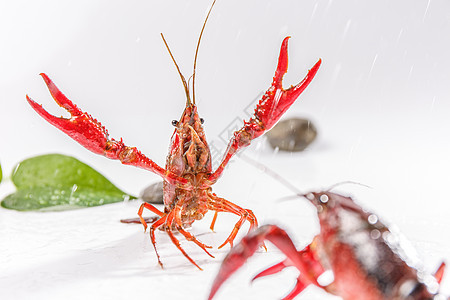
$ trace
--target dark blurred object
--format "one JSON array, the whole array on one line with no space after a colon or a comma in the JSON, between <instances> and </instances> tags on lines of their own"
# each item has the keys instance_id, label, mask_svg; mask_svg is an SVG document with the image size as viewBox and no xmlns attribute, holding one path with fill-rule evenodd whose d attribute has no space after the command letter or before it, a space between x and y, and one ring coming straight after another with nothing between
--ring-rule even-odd
<instances>
[{"instance_id":1,"label":"dark blurred object","mask_svg":"<svg viewBox=\"0 0 450 300\"><path fill-rule=\"evenodd\" d=\"M160 182L154 183L150 185L143 190L140 195L140 198L145 202L155 204L163 204L163 183L162 181Z\"/></svg>"},{"instance_id":2,"label":"dark blurred object","mask_svg":"<svg viewBox=\"0 0 450 300\"><path fill-rule=\"evenodd\" d=\"M310 120L301 118L292 118L281 121L276 125L268 132L267 131L266 136L272 148L276 149L277 148L283 151L295 152L302 151L314 141L317 135L317 130Z\"/></svg>"}]
</instances>

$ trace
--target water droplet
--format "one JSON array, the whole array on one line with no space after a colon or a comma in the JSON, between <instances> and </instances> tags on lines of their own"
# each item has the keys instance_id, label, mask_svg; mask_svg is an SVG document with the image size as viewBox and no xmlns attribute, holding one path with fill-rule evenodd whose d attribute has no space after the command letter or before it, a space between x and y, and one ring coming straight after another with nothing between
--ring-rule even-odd
<instances>
[{"instance_id":1,"label":"water droplet","mask_svg":"<svg viewBox=\"0 0 450 300\"><path fill-rule=\"evenodd\" d=\"M370 232L370 236L372 239L376 239L380 238L381 234L381 232L379 230L375 229Z\"/></svg>"},{"instance_id":2,"label":"water droplet","mask_svg":"<svg viewBox=\"0 0 450 300\"><path fill-rule=\"evenodd\" d=\"M325 194L322 194L319 198L319 200L323 203L327 203L329 201L329 197Z\"/></svg>"},{"instance_id":3,"label":"water droplet","mask_svg":"<svg viewBox=\"0 0 450 300\"><path fill-rule=\"evenodd\" d=\"M378 222L378 218L377 215L373 214L371 214L368 218L368 222L373 225L377 223Z\"/></svg>"}]
</instances>

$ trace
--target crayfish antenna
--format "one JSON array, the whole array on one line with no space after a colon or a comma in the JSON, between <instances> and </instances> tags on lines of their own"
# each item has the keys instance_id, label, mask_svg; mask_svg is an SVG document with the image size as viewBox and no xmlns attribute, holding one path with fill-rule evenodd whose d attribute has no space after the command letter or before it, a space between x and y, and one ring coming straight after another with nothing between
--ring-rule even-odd
<instances>
[{"instance_id":1,"label":"crayfish antenna","mask_svg":"<svg viewBox=\"0 0 450 300\"><path fill-rule=\"evenodd\" d=\"M362 186L367 188L372 189L372 187L368 185L358 182L347 180L348 181L344 181L336 183L331 186L327 189L324 191L329 192L335 188L342 185L347 184L352 184Z\"/></svg>"},{"instance_id":2,"label":"crayfish antenna","mask_svg":"<svg viewBox=\"0 0 450 300\"><path fill-rule=\"evenodd\" d=\"M186 96L186 106L190 105L191 103L189 91L189 88L184 76L183 75L167 43L165 39L163 34L161 32L161 36L166 47L172 60L175 65L180 77L182 81Z\"/></svg>"},{"instance_id":3,"label":"crayfish antenna","mask_svg":"<svg viewBox=\"0 0 450 300\"><path fill-rule=\"evenodd\" d=\"M300 191L297 187L284 178L279 174L265 165L251 158L243 153L242 152L239 156L240 158L254 167L260 170L266 174L273 178L280 183L296 194L296 196L300 196L300 197L304 195L304 193Z\"/></svg>"},{"instance_id":4,"label":"crayfish antenna","mask_svg":"<svg viewBox=\"0 0 450 300\"><path fill-rule=\"evenodd\" d=\"M202 27L199 37L195 53L193 68L192 83L192 90L193 102L195 105L195 80L196 68L197 58L201 40L207 21L212 10L216 1L217 0L214 0L208 12Z\"/></svg>"}]
</instances>

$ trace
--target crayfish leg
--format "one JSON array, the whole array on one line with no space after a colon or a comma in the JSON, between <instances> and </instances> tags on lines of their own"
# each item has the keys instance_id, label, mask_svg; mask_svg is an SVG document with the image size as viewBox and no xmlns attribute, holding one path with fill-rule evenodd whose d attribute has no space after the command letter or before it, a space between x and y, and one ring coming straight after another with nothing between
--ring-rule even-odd
<instances>
[{"instance_id":1,"label":"crayfish leg","mask_svg":"<svg viewBox=\"0 0 450 300\"><path fill-rule=\"evenodd\" d=\"M185 252L185 251L181 246L179 241L174 235L172 231L172 226L175 215L176 209L173 210L167 214L166 227L166 231L172 241L175 245L190 262L194 265L200 270L204 270ZM182 226L182 224L177 224L178 226ZM205 251L209 254L206 250Z\"/></svg>"},{"instance_id":2,"label":"crayfish leg","mask_svg":"<svg viewBox=\"0 0 450 300\"><path fill-rule=\"evenodd\" d=\"M129 224L133 223L134 224L142 224L142 220L141 222L140 218L130 218L128 219L121 219L120 222L122 223ZM151 223L153 223L161 217L158 216L152 216L154 217L149 217L143 218L146 224Z\"/></svg>"},{"instance_id":3,"label":"crayfish leg","mask_svg":"<svg viewBox=\"0 0 450 300\"><path fill-rule=\"evenodd\" d=\"M167 215L165 215L162 217L154 223L152 225L150 228L150 235L151 241L155 250L156 255L158 260L159 265L163 268L163 264L162 263L159 255L157 249L156 244L156 240L154 231L159 227L165 223L167 218Z\"/></svg>"},{"instance_id":4,"label":"crayfish leg","mask_svg":"<svg viewBox=\"0 0 450 300\"><path fill-rule=\"evenodd\" d=\"M250 231L252 228L255 221L256 223L256 218L251 210L244 210L244 212L240 211L240 218L238 222L235 225L232 231L228 237L218 248L220 249L226 245L228 242L230 245L230 247L233 247L233 242L235 238L243 223L248 219L251 224L251 226Z\"/></svg>"},{"instance_id":5,"label":"crayfish leg","mask_svg":"<svg viewBox=\"0 0 450 300\"><path fill-rule=\"evenodd\" d=\"M212 200L208 202L209 205L209 209L216 211L216 215L220 211L225 212L229 212L240 216L240 218L234 227L232 231L226 240L217 248L223 248L228 242L232 248L233 246L233 242L235 238L243 223L247 220L250 224L249 232L258 227L258 223L256 218L252 211L247 209L244 209L223 198L220 198L214 195L209 195ZM215 222L214 218L212 222Z\"/></svg>"},{"instance_id":6,"label":"crayfish leg","mask_svg":"<svg viewBox=\"0 0 450 300\"><path fill-rule=\"evenodd\" d=\"M212 248L212 246L206 245L199 241L196 237L185 230L184 229L180 224L182 224L181 216L180 212L179 214L180 209L178 205L175 210L176 210L175 215L175 222L177 225L176 227L179 232L189 241L191 241L198 245L201 248L210 256L213 258L215 257L209 253L206 248Z\"/></svg>"},{"instance_id":7,"label":"crayfish leg","mask_svg":"<svg viewBox=\"0 0 450 300\"><path fill-rule=\"evenodd\" d=\"M215 224L218 216L218 212L216 210L212 221L210 227L211 230L214 231Z\"/></svg>"},{"instance_id":8,"label":"crayfish leg","mask_svg":"<svg viewBox=\"0 0 450 300\"><path fill-rule=\"evenodd\" d=\"M210 257L214 258L214 256L208 252L206 248L212 248L212 246L206 245L199 241L195 236L184 230L181 226L177 226L177 230L189 241L191 241L193 242L206 252Z\"/></svg>"},{"instance_id":9,"label":"crayfish leg","mask_svg":"<svg viewBox=\"0 0 450 300\"><path fill-rule=\"evenodd\" d=\"M193 235L183 229L180 211L181 207L177 205L173 210L166 214L160 211L152 205L148 203L143 203L140 207L138 213L140 220L146 230L147 224L146 220L142 216L143 211L145 207L146 208L158 215L160 218L152 225L150 229L150 233L151 241L154 247L158 260L159 265L163 267L160 257L157 251L156 244L155 230L162 226L169 236L171 240L175 245L191 263L201 270L202 270L194 260L189 257L189 256L181 246L179 240L175 237L173 233L172 228L176 228L188 241L192 241L208 254L210 257L215 258L212 254L208 252L207 248L213 248L210 246L206 245L201 242Z\"/></svg>"},{"instance_id":10,"label":"crayfish leg","mask_svg":"<svg viewBox=\"0 0 450 300\"><path fill-rule=\"evenodd\" d=\"M152 205L148 203L142 203L140 207L137 214L138 214L140 221L144 227L144 231L146 231L147 227L147 223L145 219L142 216L144 208L145 208L153 212L159 216L160 217L161 217L165 214L164 213L160 211Z\"/></svg>"}]
</instances>

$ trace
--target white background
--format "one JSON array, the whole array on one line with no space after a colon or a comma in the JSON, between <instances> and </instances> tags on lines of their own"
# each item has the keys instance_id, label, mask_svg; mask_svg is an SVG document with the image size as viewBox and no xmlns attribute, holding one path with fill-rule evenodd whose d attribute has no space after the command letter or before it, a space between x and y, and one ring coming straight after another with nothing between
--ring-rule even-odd
<instances>
[{"instance_id":1,"label":"white background","mask_svg":"<svg viewBox=\"0 0 450 300\"><path fill-rule=\"evenodd\" d=\"M324 61L315 79L285 116L310 117L319 129L319 138L306 152L293 154L274 153L263 139L255 141L245 154L264 163L304 191L324 189L335 183L349 180L372 186L343 185L338 190L354 195L362 206L378 213L382 219L397 225L413 244L428 271L433 271L443 259L450 260L449 220L450 90L450 2L443 0L405 1L358 1L218 0L208 23L199 53L196 88L199 112L205 120L206 133L210 142L223 152L225 145L218 136L237 118L247 118L244 111L257 95L268 88L273 76L282 39L289 34L289 70L284 82L286 87L299 82L320 56ZM26 93L56 115L65 114L52 100L39 73L46 72L68 97L103 123L115 138L123 137L127 144L135 146L163 166L172 129L171 120L181 116L185 100L182 85L159 34L163 32L185 76L191 76L195 46L210 1L4 1L0 3L0 160L6 177L20 160L39 154L62 153L74 156L95 167L126 192L136 194L148 184L160 180L156 175L96 156L84 149L41 119L25 102ZM140 226L119 224L119 219L134 217L140 203L129 202L82 210L52 213L25 213L0 209L0 290L3 299L100 299L165 298L205 299L222 258L229 249L211 250L217 258L211 259L196 246L182 240L182 246L205 270L200 272L186 260L163 232L156 233L159 250L166 269L160 270L148 236ZM318 230L316 212L303 200L284 202L276 201L292 192L237 157L213 189L217 194L254 211L261 224L276 223L287 230L300 248L308 244ZM263 268L283 258L270 244L269 251L259 253L218 292L217 299L243 298L278 299L294 285L296 273L293 269L249 285L250 278ZM221 214L214 234L208 230L211 215L194 224L192 232L208 245L221 245L237 218ZM326 299L326 294L311 287L298 299ZM14 191L12 185L7 182L0 186L0 197ZM450 276L445 276L441 290L450 295Z\"/></svg>"}]
</instances>

